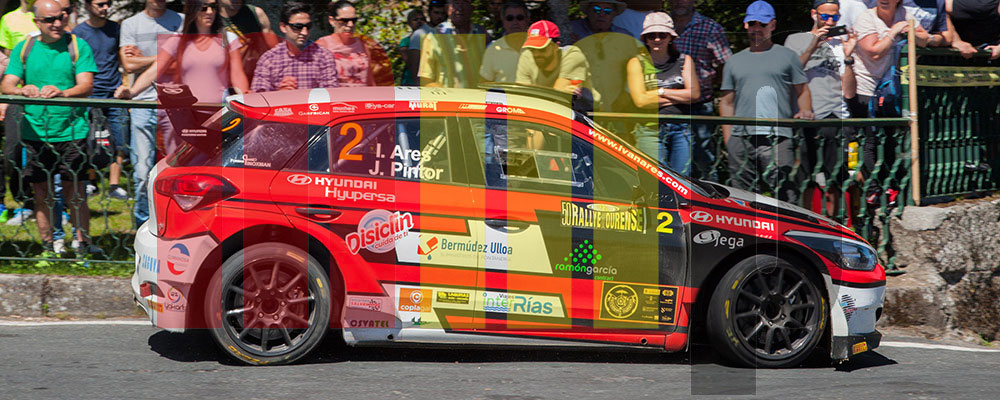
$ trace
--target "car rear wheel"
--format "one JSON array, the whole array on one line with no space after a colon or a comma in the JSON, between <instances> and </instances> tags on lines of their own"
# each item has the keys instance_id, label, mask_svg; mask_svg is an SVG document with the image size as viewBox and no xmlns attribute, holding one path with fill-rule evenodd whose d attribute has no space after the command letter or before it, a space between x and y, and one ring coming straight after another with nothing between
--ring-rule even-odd
<instances>
[{"instance_id":1,"label":"car rear wheel","mask_svg":"<svg viewBox=\"0 0 1000 400\"><path fill-rule=\"evenodd\" d=\"M239 360L254 365L288 364L306 355L321 342L329 326L331 308L329 279L317 261L301 249L282 243L264 243L251 246L238 252L226 260L211 282L206 303L209 327L215 340L226 353Z\"/></svg>"},{"instance_id":2,"label":"car rear wheel","mask_svg":"<svg viewBox=\"0 0 1000 400\"><path fill-rule=\"evenodd\" d=\"M759 255L742 260L724 276L712 295L707 316L708 329L713 345L727 358L739 364L750 367L779 368L796 366L806 359L816 347L825 329L828 310L817 274L811 269L798 268L786 260L772 256Z\"/></svg>"}]
</instances>

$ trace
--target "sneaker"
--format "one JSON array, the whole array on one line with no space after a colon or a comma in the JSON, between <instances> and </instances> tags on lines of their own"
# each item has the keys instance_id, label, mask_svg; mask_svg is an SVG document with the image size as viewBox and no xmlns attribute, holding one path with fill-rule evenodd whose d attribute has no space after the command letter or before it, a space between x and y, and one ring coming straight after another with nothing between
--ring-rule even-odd
<instances>
[{"instance_id":1,"label":"sneaker","mask_svg":"<svg viewBox=\"0 0 1000 400\"><path fill-rule=\"evenodd\" d=\"M891 188L886 190L887 199L888 203L888 207L893 207L897 206L897 199L899 192L899 190L893 189Z\"/></svg>"},{"instance_id":2,"label":"sneaker","mask_svg":"<svg viewBox=\"0 0 1000 400\"><path fill-rule=\"evenodd\" d=\"M57 239L53 241L52 246L54 253L59 254L61 254L65 252L66 248L64 239Z\"/></svg>"},{"instance_id":3,"label":"sneaker","mask_svg":"<svg viewBox=\"0 0 1000 400\"><path fill-rule=\"evenodd\" d=\"M13 215L6 223L6 225L11 226L16 226L21 225L33 216L33 210L24 208L21 208L14 210Z\"/></svg>"},{"instance_id":4,"label":"sneaker","mask_svg":"<svg viewBox=\"0 0 1000 400\"><path fill-rule=\"evenodd\" d=\"M71 247L75 253L80 247L80 241L76 239L74 239L71 243Z\"/></svg>"},{"instance_id":5,"label":"sneaker","mask_svg":"<svg viewBox=\"0 0 1000 400\"><path fill-rule=\"evenodd\" d=\"M120 200L125 200L129 199L128 192L124 189L115 185L109 192L108 195L112 198Z\"/></svg>"},{"instance_id":6,"label":"sneaker","mask_svg":"<svg viewBox=\"0 0 1000 400\"><path fill-rule=\"evenodd\" d=\"M88 198L99 194L100 193L100 189L96 186L92 184L87 184L86 187L86 194Z\"/></svg>"},{"instance_id":7,"label":"sneaker","mask_svg":"<svg viewBox=\"0 0 1000 400\"><path fill-rule=\"evenodd\" d=\"M100 247L91 244L87 242L79 242L79 246L76 250L77 254L81 257L86 257L92 255L97 255L105 253Z\"/></svg>"}]
</instances>

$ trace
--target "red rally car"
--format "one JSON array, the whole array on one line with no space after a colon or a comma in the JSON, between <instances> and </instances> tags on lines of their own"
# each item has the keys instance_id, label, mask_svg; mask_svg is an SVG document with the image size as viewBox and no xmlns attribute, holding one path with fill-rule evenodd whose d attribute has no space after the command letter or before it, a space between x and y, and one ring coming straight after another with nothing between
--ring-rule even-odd
<instances>
[{"instance_id":1,"label":"red rally car","mask_svg":"<svg viewBox=\"0 0 1000 400\"><path fill-rule=\"evenodd\" d=\"M761 195L677 175L562 103L510 89L489 90L373 87L260 93L229 97L225 108L197 127L179 129L187 143L157 165L150 177L151 218L137 231L133 293L155 326L176 332L207 327L225 353L250 364L289 364L312 351L328 331L337 332L348 344L551 345L641 348L669 352L686 350L692 340L708 341L733 362L749 366L794 367L821 346L837 361L877 347L881 336L874 328L883 306L885 274L873 248L852 231L817 214Z\"/></svg>"}]
</instances>

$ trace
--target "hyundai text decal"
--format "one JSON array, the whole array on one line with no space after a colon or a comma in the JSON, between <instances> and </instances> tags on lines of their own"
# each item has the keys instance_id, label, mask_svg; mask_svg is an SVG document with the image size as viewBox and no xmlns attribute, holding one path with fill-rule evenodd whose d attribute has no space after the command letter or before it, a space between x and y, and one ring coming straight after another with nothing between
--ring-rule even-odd
<instances>
[{"instance_id":1,"label":"hyundai text decal","mask_svg":"<svg viewBox=\"0 0 1000 400\"><path fill-rule=\"evenodd\" d=\"M694 221L703 224L712 222L719 224L727 225L733 227L742 227L750 229L770 231L774 233L775 229L774 222L770 221L755 219L744 217L736 217L718 214L714 214L704 211L695 211L690 214L690 218Z\"/></svg>"},{"instance_id":2,"label":"hyundai text decal","mask_svg":"<svg viewBox=\"0 0 1000 400\"><path fill-rule=\"evenodd\" d=\"M407 236L410 230L414 227L413 218L410 213L401 214L397 212L394 213L383 209L376 209L365 214L360 221L356 232L348 234L345 238L350 252L355 255L363 248L375 253L385 253L394 249L397 240Z\"/></svg>"}]
</instances>

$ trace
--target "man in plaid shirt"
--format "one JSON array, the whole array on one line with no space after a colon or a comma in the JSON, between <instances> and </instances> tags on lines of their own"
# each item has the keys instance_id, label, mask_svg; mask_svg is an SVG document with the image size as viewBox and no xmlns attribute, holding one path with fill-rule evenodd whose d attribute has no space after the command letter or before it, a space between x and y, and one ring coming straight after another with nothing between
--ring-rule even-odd
<instances>
[{"instance_id":1,"label":"man in plaid shirt","mask_svg":"<svg viewBox=\"0 0 1000 400\"><path fill-rule=\"evenodd\" d=\"M713 83L721 74L724 64L733 53L723 28L718 23L694 10L694 0L669 0L672 18L679 36L674 43L680 53L691 55L695 64L701 90L701 97L691 104L691 112L695 115L714 115L714 108L712 103ZM718 180L717 174L713 166L716 158L715 147L712 137L713 126L692 123L692 177L710 180Z\"/></svg>"},{"instance_id":2,"label":"man in plaid shirt","mask_svg":"<svg viewBox=\"0 0 1000 400\"><path fill-rule=\"evenodd\" d=\"M312 24L309 6L302 3L288 2L282 7L280 27L285 36L286 40L266 52L260 58L250 87L253 92L315 88L329 88L338 86L338 82L334 58L331 53L308 40L309 34Z\"/></svg>"}]
</instances>

